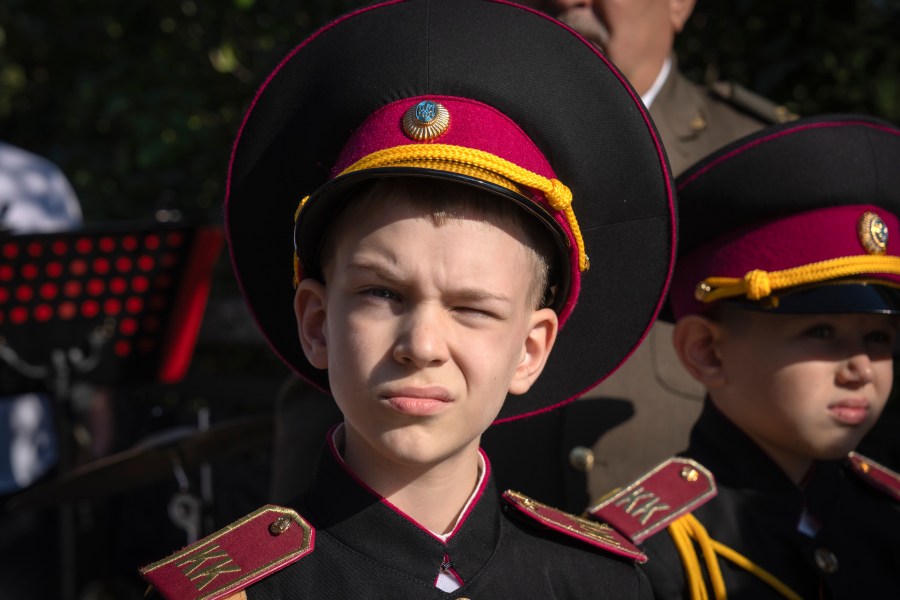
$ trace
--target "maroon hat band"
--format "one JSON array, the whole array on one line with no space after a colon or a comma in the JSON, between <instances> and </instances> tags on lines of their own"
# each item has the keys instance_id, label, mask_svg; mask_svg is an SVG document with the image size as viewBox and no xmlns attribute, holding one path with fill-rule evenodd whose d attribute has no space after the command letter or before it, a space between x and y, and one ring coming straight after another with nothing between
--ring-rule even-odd
<instances>
[{"instance_id":1,"label":"maroon hat band","mask_svg":"<svg viewBox=\"0 0 900 600\"><path fill-rule=\"evenodd\" d=\"M862 291L846 284L852 281L880 292L900 285L900 252L896 238L900 233L900 129L885 121L863 115L843 114L808 117L755 132L714 152L681 175L677 181L679 205L679 252L668 302L674 317L705 312L722 300L743 302L746 307L789 313L884 312L877 301L867 305Z\"/></svg>"},{"instance_id":2,"label":"maroon hat band","mask_svg":"<svg viewBox=\"0 0 900 600\"><path fill-rule=\"evenodd\" d=\"M791 215L739 230L708 243L680 260L672 284L670 295L675 317L703 313L719 300L733 298L771 302L781 293L797 287L812 285L849 277L900 285L900 244L889 234L900 235L900 225L896 216L879 207L870 205L856 205L824 208Z\"/></svg>"}]
</instances>

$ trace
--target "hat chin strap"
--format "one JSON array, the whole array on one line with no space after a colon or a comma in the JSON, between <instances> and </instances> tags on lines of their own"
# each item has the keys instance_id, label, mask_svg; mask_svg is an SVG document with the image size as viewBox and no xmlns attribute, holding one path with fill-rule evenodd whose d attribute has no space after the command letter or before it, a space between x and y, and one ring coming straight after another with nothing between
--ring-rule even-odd
<instances>
[{"instance_id":1,"label":"hat chin strap","mask_svg":"<svg viewBox=\"0 0 900 600\"><path fill-rule=\"evenodd\" d=\"M695 290L695 297L698 301L709 303L722 299L743 296L750 300L755 301L769 297L774 291L805 285L819 283L850 276L868 274L881 274L900 275L900 256L877 256L865 255L841 257L779 271L752 270L741 278L731 277L708 277L698 284Z\"/></svg>"}]
</instances>

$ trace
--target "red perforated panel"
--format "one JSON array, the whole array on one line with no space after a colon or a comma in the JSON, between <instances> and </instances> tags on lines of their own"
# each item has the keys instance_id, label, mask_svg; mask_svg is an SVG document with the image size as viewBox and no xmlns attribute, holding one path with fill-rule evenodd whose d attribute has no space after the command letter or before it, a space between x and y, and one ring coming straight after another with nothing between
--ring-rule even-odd
<instances>
[{"instance_id":1,"label":"red perforated panel","mask_svg":"<svg viewBox=\"0 0 900 600\"><path fill-rule=\"evenodd\" d=\"M94 353L102 360L89 372L77 374L84 379L103 382L160 380L170 382L182 377L189 363L208 294L211 271L222 245L222 232L217 228L154 225L111 231L86 230L51 234L0 237L0 335L5 346L28 365L49 365L51 354L58 349L71 354L69 361L78 369L79 360ZM35 388L35 383L0 361L0 393Z\"/></svg>"}]
</instances>

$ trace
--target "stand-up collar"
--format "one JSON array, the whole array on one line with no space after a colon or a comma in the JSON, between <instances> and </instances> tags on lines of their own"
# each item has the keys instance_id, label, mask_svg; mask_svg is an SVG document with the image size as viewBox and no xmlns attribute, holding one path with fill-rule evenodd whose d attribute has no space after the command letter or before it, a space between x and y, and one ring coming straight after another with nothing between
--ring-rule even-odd
<instances>
[{"instance_id":1,"label":"stand-up collar","mask_svg":"<svg viewBox=\"0 0 900 600\"><path fill-rule=\"evenodd\" d=\"M486 472L473 500L445 542L368 487L343 463L329 435L329 447L323 452L312 485L304 496L301 511L316 528L318 536L326 535L392 570L405 572L410 576L433 584L443 564L464 583L470 581L492 556L499 542L500 520L499 498L487 458L482 452Z\"/></svg>"}]
</instances>

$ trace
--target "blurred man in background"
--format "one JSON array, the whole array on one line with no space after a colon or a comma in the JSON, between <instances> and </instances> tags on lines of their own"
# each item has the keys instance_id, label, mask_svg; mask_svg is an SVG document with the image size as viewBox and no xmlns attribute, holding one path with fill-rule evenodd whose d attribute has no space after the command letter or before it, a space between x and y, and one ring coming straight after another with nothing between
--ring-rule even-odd
<instances>
[{"instance_id":1,"label":"blurred man in background","mask_svg":"<svg viewBox=\"0 0 900 600\"><path fill-rule=\"evenodd\" d=\"M649 109L664 143L673 171L676 176L696 161L729 142L766 125L790 119L790 113L783 108L730 82L717 82L708 87L703 87L688 80L679 70L673 48L677 34L681 32L696 5L694 0L536 0L542 9L555 15L605 52L627 78Z\"/></svg>"}]
</instances>

